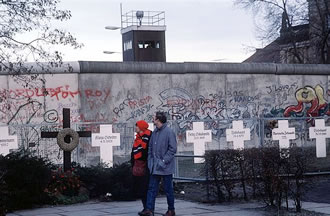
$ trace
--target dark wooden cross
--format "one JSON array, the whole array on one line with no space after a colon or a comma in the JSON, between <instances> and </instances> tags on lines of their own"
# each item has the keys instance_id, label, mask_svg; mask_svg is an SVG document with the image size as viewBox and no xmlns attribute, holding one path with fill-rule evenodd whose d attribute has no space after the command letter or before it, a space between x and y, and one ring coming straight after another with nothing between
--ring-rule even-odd
<instances>
[{"instance_id":1,"label":"dark wooden cross","mask_svg":"<svg viewBox=\"0 0 330 216\"><path fill-rule=\"evenodd\" d=\"M70 170L71 168L71 152L69 151L64 151L63 153L63 157L64 171ZM70 128L70 109L66 108L63 108L63 128ZM42 130L41 134L41 138L56 138L58 134L58 132L43 132ZM91 131L77 131L77 132L79 135L79 137L91 137ZM66 136L64 139L65 142L69 143L70 141L70 136Z\"/></svg>"}]
</instances>

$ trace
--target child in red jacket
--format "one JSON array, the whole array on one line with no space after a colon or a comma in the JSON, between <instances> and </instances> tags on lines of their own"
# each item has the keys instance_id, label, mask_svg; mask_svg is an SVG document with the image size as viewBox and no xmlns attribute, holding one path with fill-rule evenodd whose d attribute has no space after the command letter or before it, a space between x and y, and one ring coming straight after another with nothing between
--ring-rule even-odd
<instances>
[{"instance_id":1,"label":"child in red jacket","mask_svg":"<svg viewBox=\"0 0 330 216\"><path fill-rule=\"evenodd\" d=\"M146 207L147 192L148 188L149 180L149 172L147 163L148 155L148 146L151 135L152 132L148 129L149 126L147 122L142 120L136 122L136 127L135 131L136 133L136 137L132 149L131 157L131 161L133 169L134 187L135 195L136 193L137 198L141 198L143 206L143 211Z\"/></svg>"}]
</instances>

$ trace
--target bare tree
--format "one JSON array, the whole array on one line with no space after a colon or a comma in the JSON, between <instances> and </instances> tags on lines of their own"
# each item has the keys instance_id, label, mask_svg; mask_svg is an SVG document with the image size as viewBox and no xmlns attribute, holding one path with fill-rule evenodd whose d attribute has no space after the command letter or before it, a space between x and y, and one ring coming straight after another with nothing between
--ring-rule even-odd
<instances>
[{"instance_id":1,"label":"bare tree","mask_svg":"<svg viewBox=\"0 0 330 216\"><path fill-rule=\"evenodd\" d=\"M259 39L264 42L269 42L279 38L284 40L283 42L290 46L285 50L294 57L294 62L299 63L327 63L328 61L329 29L330 20L329 19L329 13L328 0L235 0L236 5L247 10L251 10L254 16ZM308 46L311 48L306 56L306 51L302 48L300 39L301 33L297 27L304 24L309 24L309 28L308 33L310 42Z\"/></svg>"},{"instance_id":2,"label":"bare tree","mask_svg":"<svg viewBox=\"0 0 330 216\"><path fill-rule=\"evenodd\" d=\"M0 0L0 62L1 70L8 70L14 74L24 71L29 71L32 67L23 67L24 63L29 61L37 63L44 62L48 62L50 66L59 66L62 62L62 54L51 48L57 45L68 45L77 48L82 46L70 33L60 29L52 27L52 22L60 21L65 21L71 18L71 14L69 10L62 10L58 9L59 0Z\"/></svg>"},{"instance_id":3,"label":"bare tree","mask_svg":"<svg viewBox=\"0 0 330 216\"><path fill-rule=\"evenodd\" d=\"M71 18L71 11L59 9L60 0L0 0L0 73L5 73L11 75L10 78L19 86L25 89L42 89L44 95L50 94L45 90L46 82L43 76L37 73L41 71L46 72L52 72L56 67L64 71L71 71L72 67L68 64L62 64L63 54L56 50L62 46L70 46L73 48L79 48L83 45L78 43L75 37L65 30L64 30L55 27ZM30 123L31 119L40 109L44 108L38 100L29 97L13 96L10 94L10 90L2 86L0 89L0 116L5 117L1 120L9 124ZM29 120L20 120L20 113L32 111ZM26 138L26 143L30 143L31 132L24 129L23 133ZM13 112L13 106L17 106L17 113ZM28 105L31 109L22 109Z\"/></svg>"},{"instance_id":4,"label":"bare tree","mask_svg":"<svg viewBox=\"0 0 330 216\"><path fill-rule=\"evenodd\" d=\"M309 4L310 16L309 14L310 32L311 45L313 48L313 54L317 57L317 61L313 63L330 63L329 43L330 43L329 37L330 31L330 12L329 8L330 0L310 0Z\"/></svg>"}]
</instances>

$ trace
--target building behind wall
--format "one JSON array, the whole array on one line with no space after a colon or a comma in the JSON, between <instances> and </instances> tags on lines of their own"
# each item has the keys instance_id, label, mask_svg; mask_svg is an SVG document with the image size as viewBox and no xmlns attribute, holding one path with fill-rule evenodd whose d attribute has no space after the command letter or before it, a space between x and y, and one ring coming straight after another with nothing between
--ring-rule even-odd
<instances>
[{"instance_id":1,"label":"building behind wall","mask_svg":"<svg viewBox=\"0 0 330 216\"><path fill-rule=\"evenodd\" d=\"M330 63L330 40L329 36L330 32L330 0L324 0L320 1L314 0L309 0L309 15L310 31L309 29L310 37L310 48L309 52L311 63Z\"/></svg>"},{"instance_id":2,"label":"building behind wall","mask_svg":"<svg viewBox=\"0 0 330 216\"><path fill-rule=\"evenodd\" d=\"M276 63L294 63L315 64L330 63L329 53L330 38L329 40L330 21L329 17L330 11L329 7L330 5L330 0L319 1L313 0L308 0L308 16L309 22L301 25L293 26L289 26L286 20L287 15L283 12L282 19L282 24L279 37L262 49L257 49L255 53L243 62Z\"/></svg>"}]
</instances>

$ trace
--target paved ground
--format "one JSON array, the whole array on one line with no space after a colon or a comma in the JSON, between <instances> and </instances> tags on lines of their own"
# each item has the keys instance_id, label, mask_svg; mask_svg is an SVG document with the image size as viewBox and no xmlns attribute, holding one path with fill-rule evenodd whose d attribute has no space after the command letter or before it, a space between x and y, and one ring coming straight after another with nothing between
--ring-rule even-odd
<instances>
[{"instance_id":1,"label":"paved ground","mask_svg":"<svg viewBox=\"0 0 330 216\"><path fill-rule=\"evenodd\" d=\"M330 188L330 179L329 177L325 177L314 181L316 182L310 187L308 187L303 199L303 200L308 202L325 203L330 203L330 192L329 194Z\"/></svg>"},{"instance_id":2,"label":"paved ground","mask_svg":"<svg viewBox=\"0 0 330 216\"><path fill-rule=\"evenodd\" d=\"M58 206L28 210L19 211L12 213L6 215L8 216L103 216L107 215L116 216L136 216L137 212L141 210L141 205L139 201L133 201L131 202L89 202L67 206ZM213 205L197 203L181 200L176 200L176 210L177 216L197 215L210 216L226 215L227 216L257 216L272 215L263 210L264 204L258 203L222 204ZM330 215L330 204L307 202L309 203L303 203L303 208L310 211L314 211ZM157 198L155 216L162 215L167 209L166 198Z\"/></svg>"}]
</instances>

